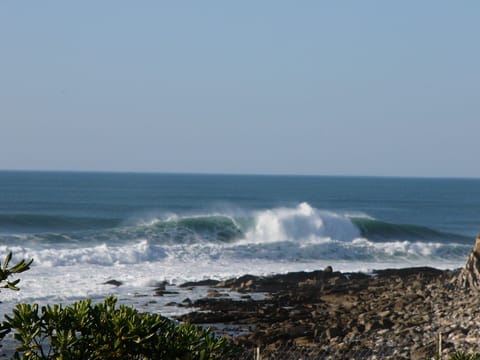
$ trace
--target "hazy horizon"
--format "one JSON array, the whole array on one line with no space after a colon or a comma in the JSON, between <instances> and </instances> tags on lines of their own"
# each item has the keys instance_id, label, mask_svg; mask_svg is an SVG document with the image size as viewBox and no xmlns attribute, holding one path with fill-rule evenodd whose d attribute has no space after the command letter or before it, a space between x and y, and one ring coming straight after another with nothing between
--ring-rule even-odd
<instances>
[{"instance_id":1,"label":"hazy horizon","mask_svg":"<svg viewBox=\"0 0 480 360\"><path fill-rule=\"evenodd\" d=\"M458 180L479 180L480 177L445 176L419 176L385 175L367 175L345 174L316 174L300 173L296 174L280 173L237 173L207 172L174 172L152 171L137 171L115 170L61 169L63 170L53 169L0 169L0 172L38 173L64 173L109 174L155 175L170 175L174 176L178 175L195 176L243 176L247 177L252 176L257 177L296 177L341 178L375 178L408 179L419 179Z\"/></svg>"}]
</instances>

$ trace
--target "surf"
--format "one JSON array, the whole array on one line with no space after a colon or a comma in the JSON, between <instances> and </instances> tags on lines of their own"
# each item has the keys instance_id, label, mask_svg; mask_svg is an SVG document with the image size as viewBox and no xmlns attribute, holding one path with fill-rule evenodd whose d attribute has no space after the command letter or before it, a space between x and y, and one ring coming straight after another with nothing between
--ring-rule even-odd
<instances>
[{"instance_id":1,"label":"surf","mask_svg":"<svg viewBox=\"0 0 480 360\"><path fill-rule=\"evenodd\" d=\"M0 229L4 230L0 237L5 243L20 244L41 244L45 246L52 244L83 246L105 243L109 245L124 244L141 240L146 240L154 244L230 243L240 242L245 243L272 243L289 241L299 243L323 240L350 242L358 238L365 238L372 242L411 241L410 242L470 243L470 237L441 231L417 224L396 224L376 219L366 214L358 214L352 215L347 212L317 209L305 201L294 206L255 210L232 211L190 214L170 214L166 216L155 216L144 219L89 218L60 216L7 214L0 215ZM10 227L21 226L23 233L5 231Z\"/></svg>"},{"instance_id":2,"label":"surf","mask_svg":"<svg viewBox=\"0 0 480 360\"><path fill-rule=\"evenodd\" d=\"M159 216L146 219L129 219L114 227L79 231L7 235L0 235L3 244L0 253L12 251L22 257L35 258L37 264L44 266L73 266L84 264L107 266L176 261L186 264L194 264L200 259L206 262L222 262L226 263L258 260L262 261L295 262L335 261L370 262L380 261L384 262L437 261L461 258L468 252L470 245L469 239L460 235L445 233L419 225L397 224L377 220L366 214L352 214L345 212L317 209L305 201L294 206L251 211L242 211L240 215L230 212Z\"/></svg>"}]
</instances>

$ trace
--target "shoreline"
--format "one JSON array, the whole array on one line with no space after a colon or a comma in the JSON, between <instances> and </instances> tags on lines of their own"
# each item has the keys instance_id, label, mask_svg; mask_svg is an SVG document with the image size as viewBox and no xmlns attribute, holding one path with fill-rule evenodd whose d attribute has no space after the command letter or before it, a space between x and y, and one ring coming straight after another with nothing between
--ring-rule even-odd
<instances>
[{"instance_id":1,"label":"shoreline","mask_svg":"<svg viewBox=\"0 0 480 360\"><path fill-rule=\"evenodd\" d=\"M333 271L330 266L323 270L294 272L264 276L246 275L226 280L201 280L174 285L164 281L156 283L149 291L136 294L131 298L118 299L125 304L135 306L141 311L158 313L181 322L188 322L205 328L209 326L216 335L225 337L245 351L237 358L254 359L254 351L261 351L262 358L269 359L301 358L305 360L321 358L332 359L340 358L363 359L377 358L418 359L434 358L438 353L439 336L442 338L442 356L447 358L457 351L480 352L480 298L475 291L469 291L459 286L459 279L462 269L446 270L429 267L412 267L375 270L369 273ZM0 353L4 356L13 350L13 343L6 341ZM108 280L103 285L118 288L123 286L122 281Z\"/></svg>"},{"instance_id":2,"label":"shoreline","mask_svg":"<svg viewBox=\"0 0 480 360\"><path fill-rule=\"evenodd\" d=\"M271 353L295 349L307 349L312 356L343 356L354 357L361 353L363 358L376 356L412 359L424 359L437 353L439 333L442 338L442 350L445 355L450 355L456 351L480 351L480 345L477 340L480 329L480 299L474 294L457 288L455 281L461 269L443 270L427 267L376 270L372 274L337 272L328 267L324 271L298 272L268 276L247 275L224 281L210 280L185 283L177 287L193 291L199 287L206 288L205 296L193 301L187 298L180 303L171 302L167 305L182 308L186 313L175 316L176 320L188 322L213 329L218 335L225 336L238 345L246 349L260 348Z\"/></svg>"}]
</instances>

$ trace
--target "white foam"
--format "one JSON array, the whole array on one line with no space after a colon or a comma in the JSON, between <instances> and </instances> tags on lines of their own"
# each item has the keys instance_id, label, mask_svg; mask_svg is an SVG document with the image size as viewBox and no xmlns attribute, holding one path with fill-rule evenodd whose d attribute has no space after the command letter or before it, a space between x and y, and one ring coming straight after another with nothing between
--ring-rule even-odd
<instances>
[{"instance_id":1,"label":"white foam","mask_svg":"<svg viewBox=\"0 0 480 360\"><path fill-rule=\"evenodd\" d=\"M248 274L261 275L294 271L311 271L321 269L331 264L336 270L347 271L364 271L389 267L424 266L428 265L440 268L458 267L464 265L461 259L447 261L437 258L418 258L414 257L362 260L350 260L326 258L308 261L298 259L286 261L264 257L260 259L251 258L238 261L222 254L216 258L190 255L177 258L169 257L162 261L131 264L120 264L109 266L77 263L69 266L54 266L34 265L31 270L19 275L21 292L2 291L2 301L8 302L31 301L69 301L89 297L97 298L112 293L122 296L132 296L136 293L152 292L149 288L160 280L178 284L187 281L201 280L209 278L222 279ZM125 283L118 288L103 284L108 280L114 279Z\"/></svg>"},{"instance_id":2,"label":"white foam","mask_svg":"<svg viewBox=\"0 0 480 360\"><path fill-rule=\"evenodd\" d=\"M350 241L360 236L359 230L353 224L348 217L331 212L316 210L307 203L303 202L294 208L285 208L285 207L260 211L255 214L255 227L246 233L246 241L256 243L267 243L287 241L296 241L298 242L311 240L317 238L330 238L342 241Z\"/></svg>"},{"instance_id":3,"label":"white foam","mask_svg":"<svg viewBox=\"0 0 480 360\"><path fill-rule=\"evenodd\" d=\"M44 249L37 249L18 246L4 246L0 247L0 256L4 256L11 250L15 255L15 259L26 259L33 258L36 265L51 267L56 266L70 266L83 264L94 265L112 266L118 264L136 264L151 261L157 261L167 256L164 247L151 245L147 240L140 240L127 245L119 246L101 244L89 247L78 247L74 248L68 247L55 247Z\"/></svg>"},{"instance_id":4,"label":"white foam","mask_svg":"<svg viewBox=\"0 0 480 360\"><path fill-rule=\"evenodd\" d=\"M31 270L21 275L20 292L2 291L2 303L0 309L11 309L12 304L22 301L59 302L68 302L86 297L100 298L112 293L132 302L136 293L152 294L151 286L160 280L178 283L209 278L224 279L247 274L262 275L295 271L313 271L331 265L335 270L348 271L365 271L390 267L429 266L440 268L452 268L462 266L470 245L402 241L374 242L361 237L358 230L346 215L314 209L307 202L291 208L278 208L254 212L254 226L246 233L245 238L234 242L204 241L177 244L157 242L143 238L114 243L84 243L78 242L74 245L48 245L26 241L24 246L0 246L0 258L4 258L9 251L13 251L15 260L33 258L34 264ZM104 284L108 279L122 281L123 285L117 288Z\"/></svg>"}]
</instances>

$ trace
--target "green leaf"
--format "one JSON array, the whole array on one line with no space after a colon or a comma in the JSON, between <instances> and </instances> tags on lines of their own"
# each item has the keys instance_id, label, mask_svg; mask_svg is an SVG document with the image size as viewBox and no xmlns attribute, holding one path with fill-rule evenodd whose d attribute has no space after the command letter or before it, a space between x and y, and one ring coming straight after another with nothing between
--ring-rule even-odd
<instances>
[{"instance_id":1,"label":"green leaf","mask_svg":"<svg viewBox=\"0 0 480 360\"><path fill-rule=\"evenodd\" d=\"M3 265L3 269L4 271L6 270L11 259L13 255L12 252L9 252L7 255Z\"/></svg>"}]
</instances>

